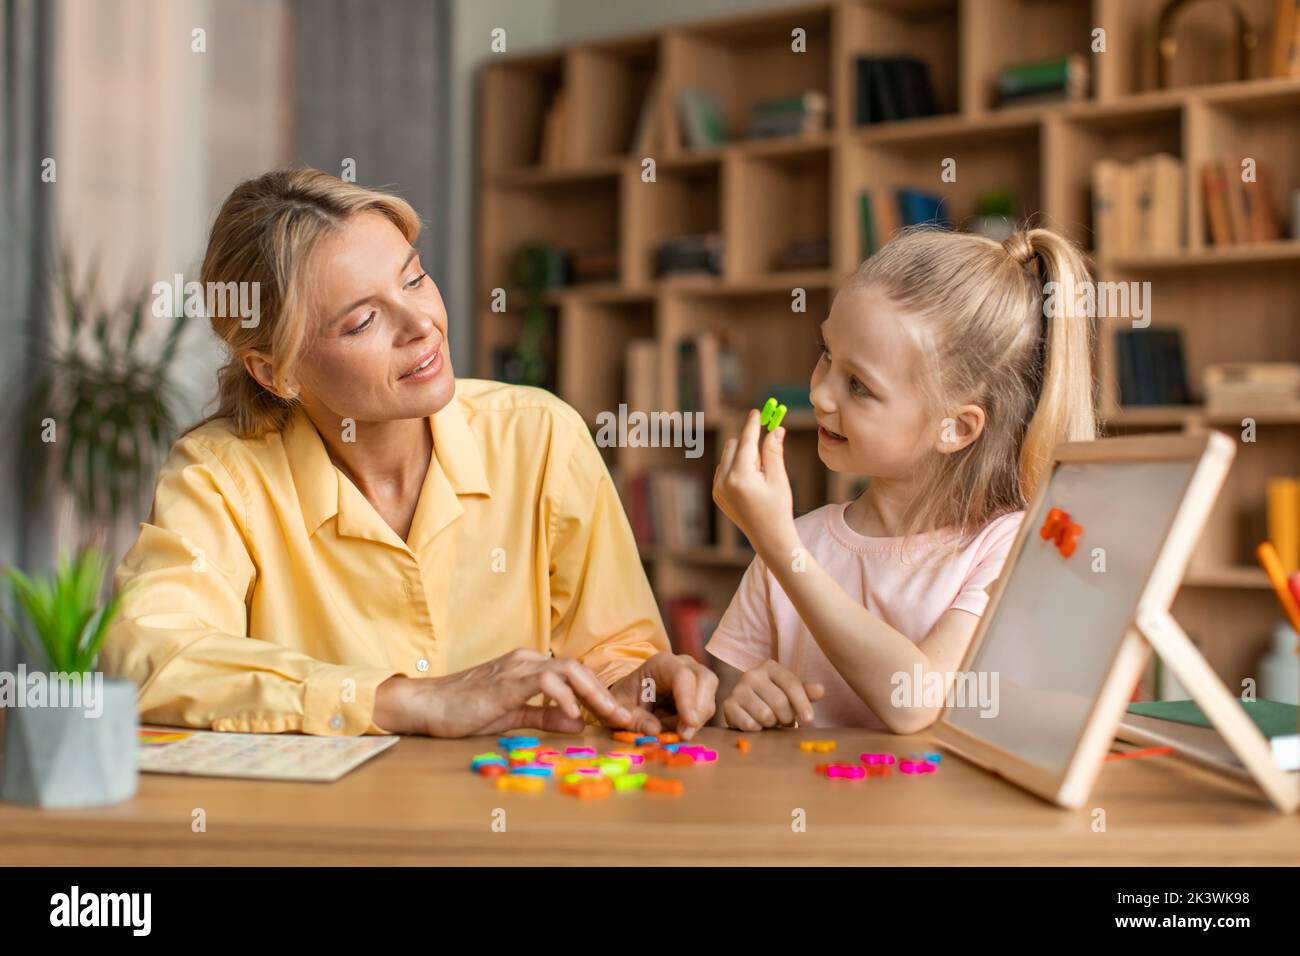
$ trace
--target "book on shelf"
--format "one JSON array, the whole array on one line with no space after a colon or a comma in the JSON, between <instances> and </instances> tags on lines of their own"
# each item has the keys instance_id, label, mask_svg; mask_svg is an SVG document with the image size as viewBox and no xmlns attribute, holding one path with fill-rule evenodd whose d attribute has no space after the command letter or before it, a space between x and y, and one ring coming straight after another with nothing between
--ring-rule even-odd
<instances>
[{"instance_id":1,"label":"book on shelf","mask_svg":"<svg viewBox=\"0 0 1300 956\"><path fill-rule=\"evenodd\" d=\"M773 263L773 269L780 271L816 269L828 268L830 261L830 242L828 238L792 239L776 257Z\"/></svg>"},{"instance_id":2,"label":"book on shelf","mask_svg":"<svg viewBox=\"0 0 1300 956\"><path fill-rule=\"evenodd\" d=\"M877 57L873 56L857 56L855 60L856 120L858 126L935 115L939 110L929 67L916 57L908 56Z\"/></svg>"},{"instance_id":3,"label":"book on shelf","mask_svg":"<svg viewBox=\"0 0 1300 956\"><path fill-rule=\"evenodd\" d=\"M655 74L649 83L632 136L629 152L635 157L646 157L659 148L660 127L658 106L662 83L659 74Z\"/></svg>"},{"instance_id":4,"label":"book on shelf","mask_svg":"<svg viewBox=\"0 0 1300 956\"><path fill-rule=\"evenodd\" d=\"M1098 160L1091 170L1094 243L1098 252L1108 256L1176 252L1184 248L1186 243L1185 165L1181 160L1167 153L1157 153L1128 162L1106 159Z\"/></svg>"},{"instance_id":5,"label":"book on shelf","mask_svg":"<svg viewBox=\"0 0 1300 956\"><path fill-rule=\"evenodd\" d=\"M559 90L554 95L543 122L540 158L542 166L554 168L565 166L567 151L568 119L567 98L564 90Z\"/></svg>"},{"instance_id":6,"label":"book on shelf","mask_svg":"<svg viewBox=\"0 0 1300 956\"><path fill-rule=\"evenodd\" d=\"M1064 56L1007 65L998 74L995 84L999 106L1007 106L1079 100L1088 98L1091 75L1087 58L1080 54L1069 54Z\"/></svg>"},{"instance_id":7,"label":"book on shelf","mask_svg":"<svg viewBox=\"0 0 1300 956\"><path fill-rule=\"evenodd\" d=\"M1116 332L1115 340L1121 404L1126 407L1147 406L1183 405L1191 403L1180 330L1175 329L1147 328L1143 329L1123 329Z\"/></svg>"},{"instance_id":8,"label":"book on shelf","mask_svg":"<svg viewBox=\"0 0 1300 956\"><path fill-rule=\"evenodd\" d=\"M665 606L670 642L675 653L688 655L706 666L710 666L705 646L720 620L720 613L710 602L696 596L681 596L667 599Z\"/></svg>"},{"instance_id":9,"label":"book on shelf","mask_svg":"<svg viewBox=\"0 0 1300 956\"><path fill-rule=\"evenodd\" d=\"M1266 487L1266 511L1268 540L1274 545L1284 569L1288 574L1300 568L1300 481L1293 477L1269 477Z\"/></svg>"},{"instance_id":10,"label":"book on shelf","mask_svg":"<svg viewBox=\"0 0 1300 956\"><path fill-rule=\"evenodd\" d=\"M868 258L892 238L899 229L908 226L927 224L943 227L951 226L942 211L944 199L940 195L917 189L905 188L897 190L869 189L859 193L860 252L863 259Z\"/></svg>"},{"instance_id":11,"label":"book on shelf","mask_svg":"<svg viewBox=\"0 0 1300 956\"><path fill-rule=\"evenodd\" d=\"M827 127L829 111L829 100L825 93L818 91L808 91L798 96L761 100L753 105L750 110L747 133L750 138L762 138L807 135L822 131Z\"/></svg>"},{"instance_id":12,"label":"book on shelf","mask_svg":"<svg viewBox=\"0 0 1300 956\"><path fill-rule=\"evenodd\" d=\"M703 149L723 145L728 139L727 124L720 101L711 91L695 88L685 88L679 92L681 127L685 146L690 149Z\"/></svg>"},{"instance_id":13,"label":"book on shelf","mask_svg":"<svg viewBox=\"0 0 1300 956\"><path fill-rule=\"evenodd\" d=\"M677 237L660 243L655 249L656 275L663 276L678 274L702 273L721 276L723 269L724 241L721 232L708 232Z\"/></svg>"},{"instance_id":14,"label":"book on shelf","mask_svg":"<svg viewBox=\"0 0 1300 956\"><path fill-rule=\"evenodd\" d=\"M678 407L685 412L703 411L706 421L718 418L725 407L741 400L743 385L743 367L739 353L729 341L710 331L702 331L679 339L677 346L677 371Z\"/></svg>"},{"instance_id":15,"label":"book on shelf","mask_svg":"<svg viewBox=\"0 0 1300 956\"><path fill-rule=\"evenodd\" d=\"M623 393L629 410L650 411L659 407L659 347L655 338L629 340L625 348L625 385Z\"/></svg>"},{"instance_id":16,"label":"book on shelf","mask_svg":"<svg viewBox=\"0 0 1300 956\"><path fill-rule=\"evenodd\" d=\"M1263 163L1255 162L1253 182L1243 179L1243 169L1234 156L1207 161L1202 170L1202 187L1205 195L1207 240L1215 246L1249 242L1268 242L1280 238L1282 231L1279 216L1273 200L1273 182L1271 168Z\"/></svg>"},{"instance_id":17,"label":"book on shelf","mask_svg":"<svg viewBox=\"0 0 1300 956\"><path fill-rule=\"evenodd\" d=\"M618 250L591 250L572 253L570 258L572 280L574 284L597 282L616 282L620 274L620 260Z\"/></svg>"},{"instance_id":18,"label":"book on shelf","mask_svg":"<svg viewBox=\"0 0 1300 956\"><path fill-rule=\"evenodd\" d=\"M1273 24L1273 46L1270 64L1270 74L1274 77L1300 77L1300 0L1275 0L1275 8Z\"/></svg>"}]
</instances>

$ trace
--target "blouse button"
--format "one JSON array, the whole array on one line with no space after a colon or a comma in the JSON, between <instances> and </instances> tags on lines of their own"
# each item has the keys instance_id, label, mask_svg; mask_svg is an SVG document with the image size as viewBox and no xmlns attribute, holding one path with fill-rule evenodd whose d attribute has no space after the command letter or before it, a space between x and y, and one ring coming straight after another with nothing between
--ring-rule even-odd
<instances>
[{"instance_id":1,"label":"blouse button","mask_svg":"<svg viewBox=\"0 0 1300 956\"><path fill-rule=\"evenodd\" d=\"M337 730L342 728L344 722L342 716L337 714L332 717L330 724L331 728Z\"/></svg>"},{"instance_id":2,"label":"blouse button","mask_svg":"<svg viewBox=\"0 0 1300 956\"><path fill-rule=\"evenodd\" d=\"M429 667L429 662L425 659L421 658L417 663L417 669L421 672L426 672Z\"/></svg>"}]
</instances>

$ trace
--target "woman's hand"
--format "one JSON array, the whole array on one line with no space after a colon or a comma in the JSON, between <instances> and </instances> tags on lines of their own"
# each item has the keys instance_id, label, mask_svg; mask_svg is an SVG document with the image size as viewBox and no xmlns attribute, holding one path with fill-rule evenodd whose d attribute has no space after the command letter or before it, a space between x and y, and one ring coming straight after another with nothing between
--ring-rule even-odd
<instances>
[{"instance_id":1,"label":"woman's hand","mask_svg":"<svg viewBox=\"0 0 1300 956\"><path fill-rule=\"evenodd\" d=\"M793 725L797 720L809 725L814 719L812 703L825 695L824 686L816 683L805 684L791 671L775 661L770 660L757 667L744 673L731 693L723 703L723 716L728 726L743 731L759 731L765 728Z\"/></svg>"},{"instance_id":2,"label":"woman's hand","mask_svg":"<svg viewBox=\"0 0 1300 956\"><path fill-rule=\"evenodd\" d=\"M738 440L730 438L724 445L713 483L713 500L747 537L756 550L763 551L765 546L775 547L783 539L797 538L793 522L793 498L783 456L785 429L780 427L770 433L759 449L762 430L759 411L751 409Z\"/></svg>"},{"instance_id":3,"label":"woman's hand","mask_svg":"<svg viewBox=\"0 0 1300 956\"><path fill-rule=\"evenodd\" d=\"M711 670L690 656L661 652L650 658L639 668L613 684L610 690L621 703L630 708L643 710L647 719L645 733L654 734L660 731L665 720L672 722L675 715L675 730L684 739L689 739L713 716L718 679Z\"/></svg>"},{"instance_id":4,"label":"woman's hand","mask_svg":"<svg viewBox=\"0 0 1300 956\"><path fill-rule=\"evenodd\" d=\"M585 729L581 704L608 725L639 732L656 722L647 712L618 700L585 666L573 659L554 658L533 649L518 649L483 664L448 676L431 678L391 677L377 688L373 722L382 729L399 734L420 734L436 737L461 737L525 727L551 732L578 733ZM540 693L555 701L555 706L533 706L527 702Z\"/></svg>"}]
</instances>

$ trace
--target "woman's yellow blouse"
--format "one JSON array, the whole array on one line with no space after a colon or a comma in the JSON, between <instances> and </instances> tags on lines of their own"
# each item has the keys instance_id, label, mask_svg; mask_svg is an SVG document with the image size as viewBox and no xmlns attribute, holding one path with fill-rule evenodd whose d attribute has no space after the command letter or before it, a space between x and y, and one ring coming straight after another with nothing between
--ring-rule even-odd
<instances>
[{"instance_id":1,"label":"woman's yellow blouse","mask_svg":"<svg viewBox=\"0 0 1300 956\"><path fill-rule=\"evenodd\" d=\"M331 461L314 426L300 410L283 432L245 441L220 422L204 425L177 442L158 480L152 514L115 575L125 590L123 613L108 635L101 661L105 673L136 681L142 721L244 732L300 732L325 735L384 733L372 720L376 687L390 676L432 677L460 671L521 647L581 660L608 686L669 645L624 512L590 432L576 411L542 390L460 378L453 401L429 419L435 450L405 543Z\"/></svg>"}]
</instances>

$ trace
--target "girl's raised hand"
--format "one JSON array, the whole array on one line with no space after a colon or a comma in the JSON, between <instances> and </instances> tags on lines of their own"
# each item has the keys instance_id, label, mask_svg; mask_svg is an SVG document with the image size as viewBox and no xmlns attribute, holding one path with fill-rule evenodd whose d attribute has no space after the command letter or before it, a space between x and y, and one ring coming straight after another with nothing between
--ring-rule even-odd
<instances>
[{"instance_id":1,"label":"girl's raised hand","mask_svg":"<svg viewBox=\"0 0 1300 956\"><path fill-rule=\"evenodd\" d=\"M758 550L762 541L774 540L778 532L793 531L793 499L783 455L785 428L780 426L761 441L760 412L751 409L738 439L729 439L724 445L713 483L713 499Z\"/></svg>"}]
</instances>

